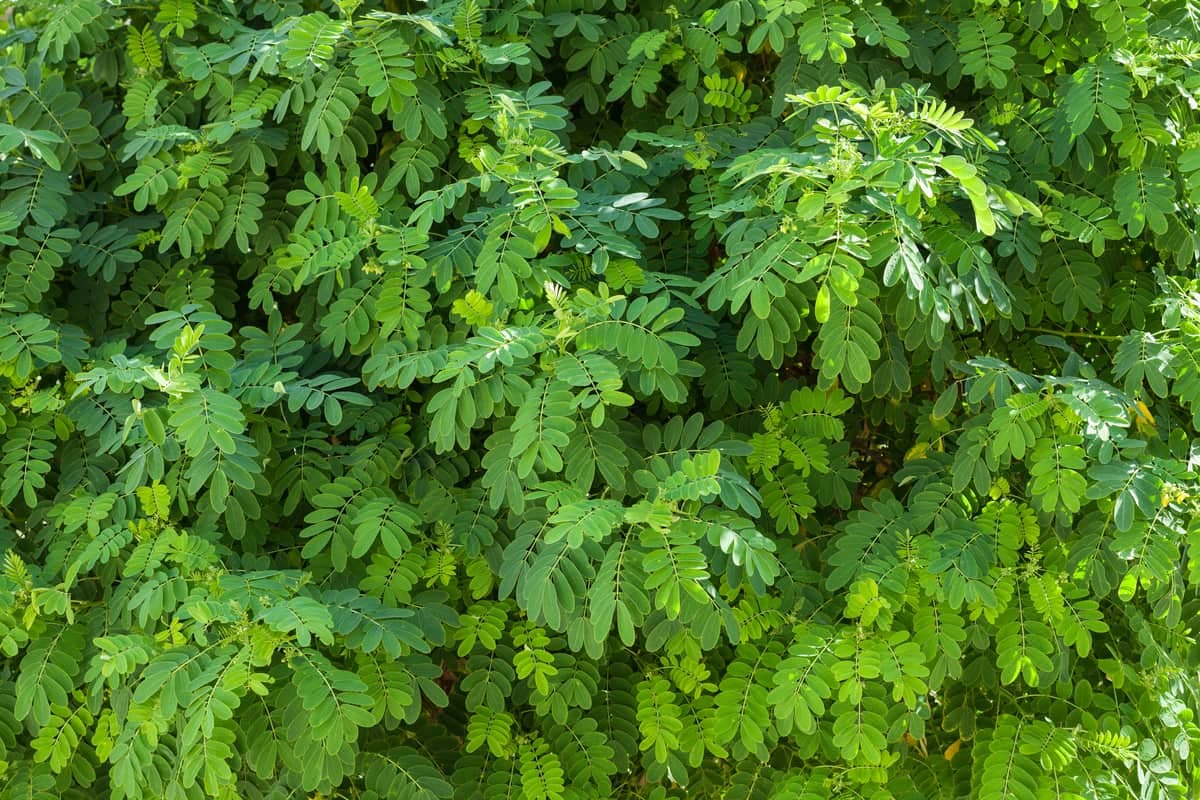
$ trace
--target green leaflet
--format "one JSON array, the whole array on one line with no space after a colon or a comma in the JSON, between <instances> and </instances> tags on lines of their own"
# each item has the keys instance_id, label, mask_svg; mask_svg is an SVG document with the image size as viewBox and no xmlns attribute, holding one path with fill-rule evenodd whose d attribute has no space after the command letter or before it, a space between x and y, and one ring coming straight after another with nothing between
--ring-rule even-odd
<instances>
[{"instance_id":1,"label":"green leaflet","mask_svg":"<svg viewBox=\"0 0 1200 800\"><path fill-rule=\"evenodd\" d=\"M1193 628L1200 575L1196 445L1200 409L1199 138L1195 9L1163 0L955 5L799 0L477 2L25 0L0 21L0 799L341 797L476 800L899 798L1191 798L1198 769Z\"/></svg>"}]
</instances>

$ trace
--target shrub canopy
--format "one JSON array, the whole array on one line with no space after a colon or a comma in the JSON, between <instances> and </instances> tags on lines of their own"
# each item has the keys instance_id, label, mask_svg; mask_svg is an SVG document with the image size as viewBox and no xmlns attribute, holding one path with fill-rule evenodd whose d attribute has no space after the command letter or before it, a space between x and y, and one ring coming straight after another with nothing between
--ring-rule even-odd
<instances>
[{"instance_id":1,"label":"shrub canopy","mask_svg":"<svg viewBox=\"0 0 1200 800\"><path fill-rule=\"evenodd\" d=\"M1195 790L1197 726L1200 416L1200 9L1192 1L616 0L382 0L27 0L6 9L0 40L0 798L469 800L943 798L1179 798Z\"/></svg>"}]
</instances>

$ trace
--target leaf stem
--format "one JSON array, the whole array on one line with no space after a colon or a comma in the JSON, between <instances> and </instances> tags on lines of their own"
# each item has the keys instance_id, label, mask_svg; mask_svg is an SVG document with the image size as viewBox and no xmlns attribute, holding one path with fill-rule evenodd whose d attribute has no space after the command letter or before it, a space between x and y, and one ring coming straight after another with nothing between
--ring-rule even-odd
<instances>
[{"instance_id":1,"label":"leaf stem","mask_svg":"<svg viewBox=\"0 0 1200 800\"><path fill-rule=\"evenodd\" d=\"M1083 332L1074 332L1038 327L1025 327L1023 331L1049 334L1077 338L1085 338L1109 341L1120 341L1123 337L1117 335L1113 335Z\"/></svg>"}]
</instances>

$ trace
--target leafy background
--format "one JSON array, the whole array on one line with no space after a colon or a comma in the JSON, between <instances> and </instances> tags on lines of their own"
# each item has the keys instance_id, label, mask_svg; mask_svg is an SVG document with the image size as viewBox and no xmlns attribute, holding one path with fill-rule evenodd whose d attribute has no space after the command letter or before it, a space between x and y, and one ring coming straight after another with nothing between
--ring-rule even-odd
<instances>
[{"instance_id":1,"label":"leafy background","mask_svg":"<svg viewBox=\"0 0 1200 800\"><path fill-rule=\"evenodd\" d=\"M1192 796L1197 764L1197 426L1200 422L1200 238L1200 6L1155 0L879 3L868 0L313 2L293 0L31 0L6 8L0 39L0 553L0 798L756 798L1166 798Z\"/></svg>"}]
</instances>

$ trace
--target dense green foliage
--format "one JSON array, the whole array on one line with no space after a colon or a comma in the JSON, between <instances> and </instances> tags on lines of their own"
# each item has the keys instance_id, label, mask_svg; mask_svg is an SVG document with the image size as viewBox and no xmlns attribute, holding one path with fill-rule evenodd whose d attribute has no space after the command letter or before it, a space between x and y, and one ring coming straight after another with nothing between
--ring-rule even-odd
<instances>
[{"instance_id":1,"label":"dense green foliage","mask_svg":"<svg viewBox=\"0 0 1200 800\"><path fill-rule=\"evenodd\" d=\"M0 798L336 798L582 800L589 798L1164 798L1194 796L1197 769L1200 401L1200 8L1190 1L622 0L384 0L27 0L7 8L0 39Z\"/></svg>"}]
</instances>

